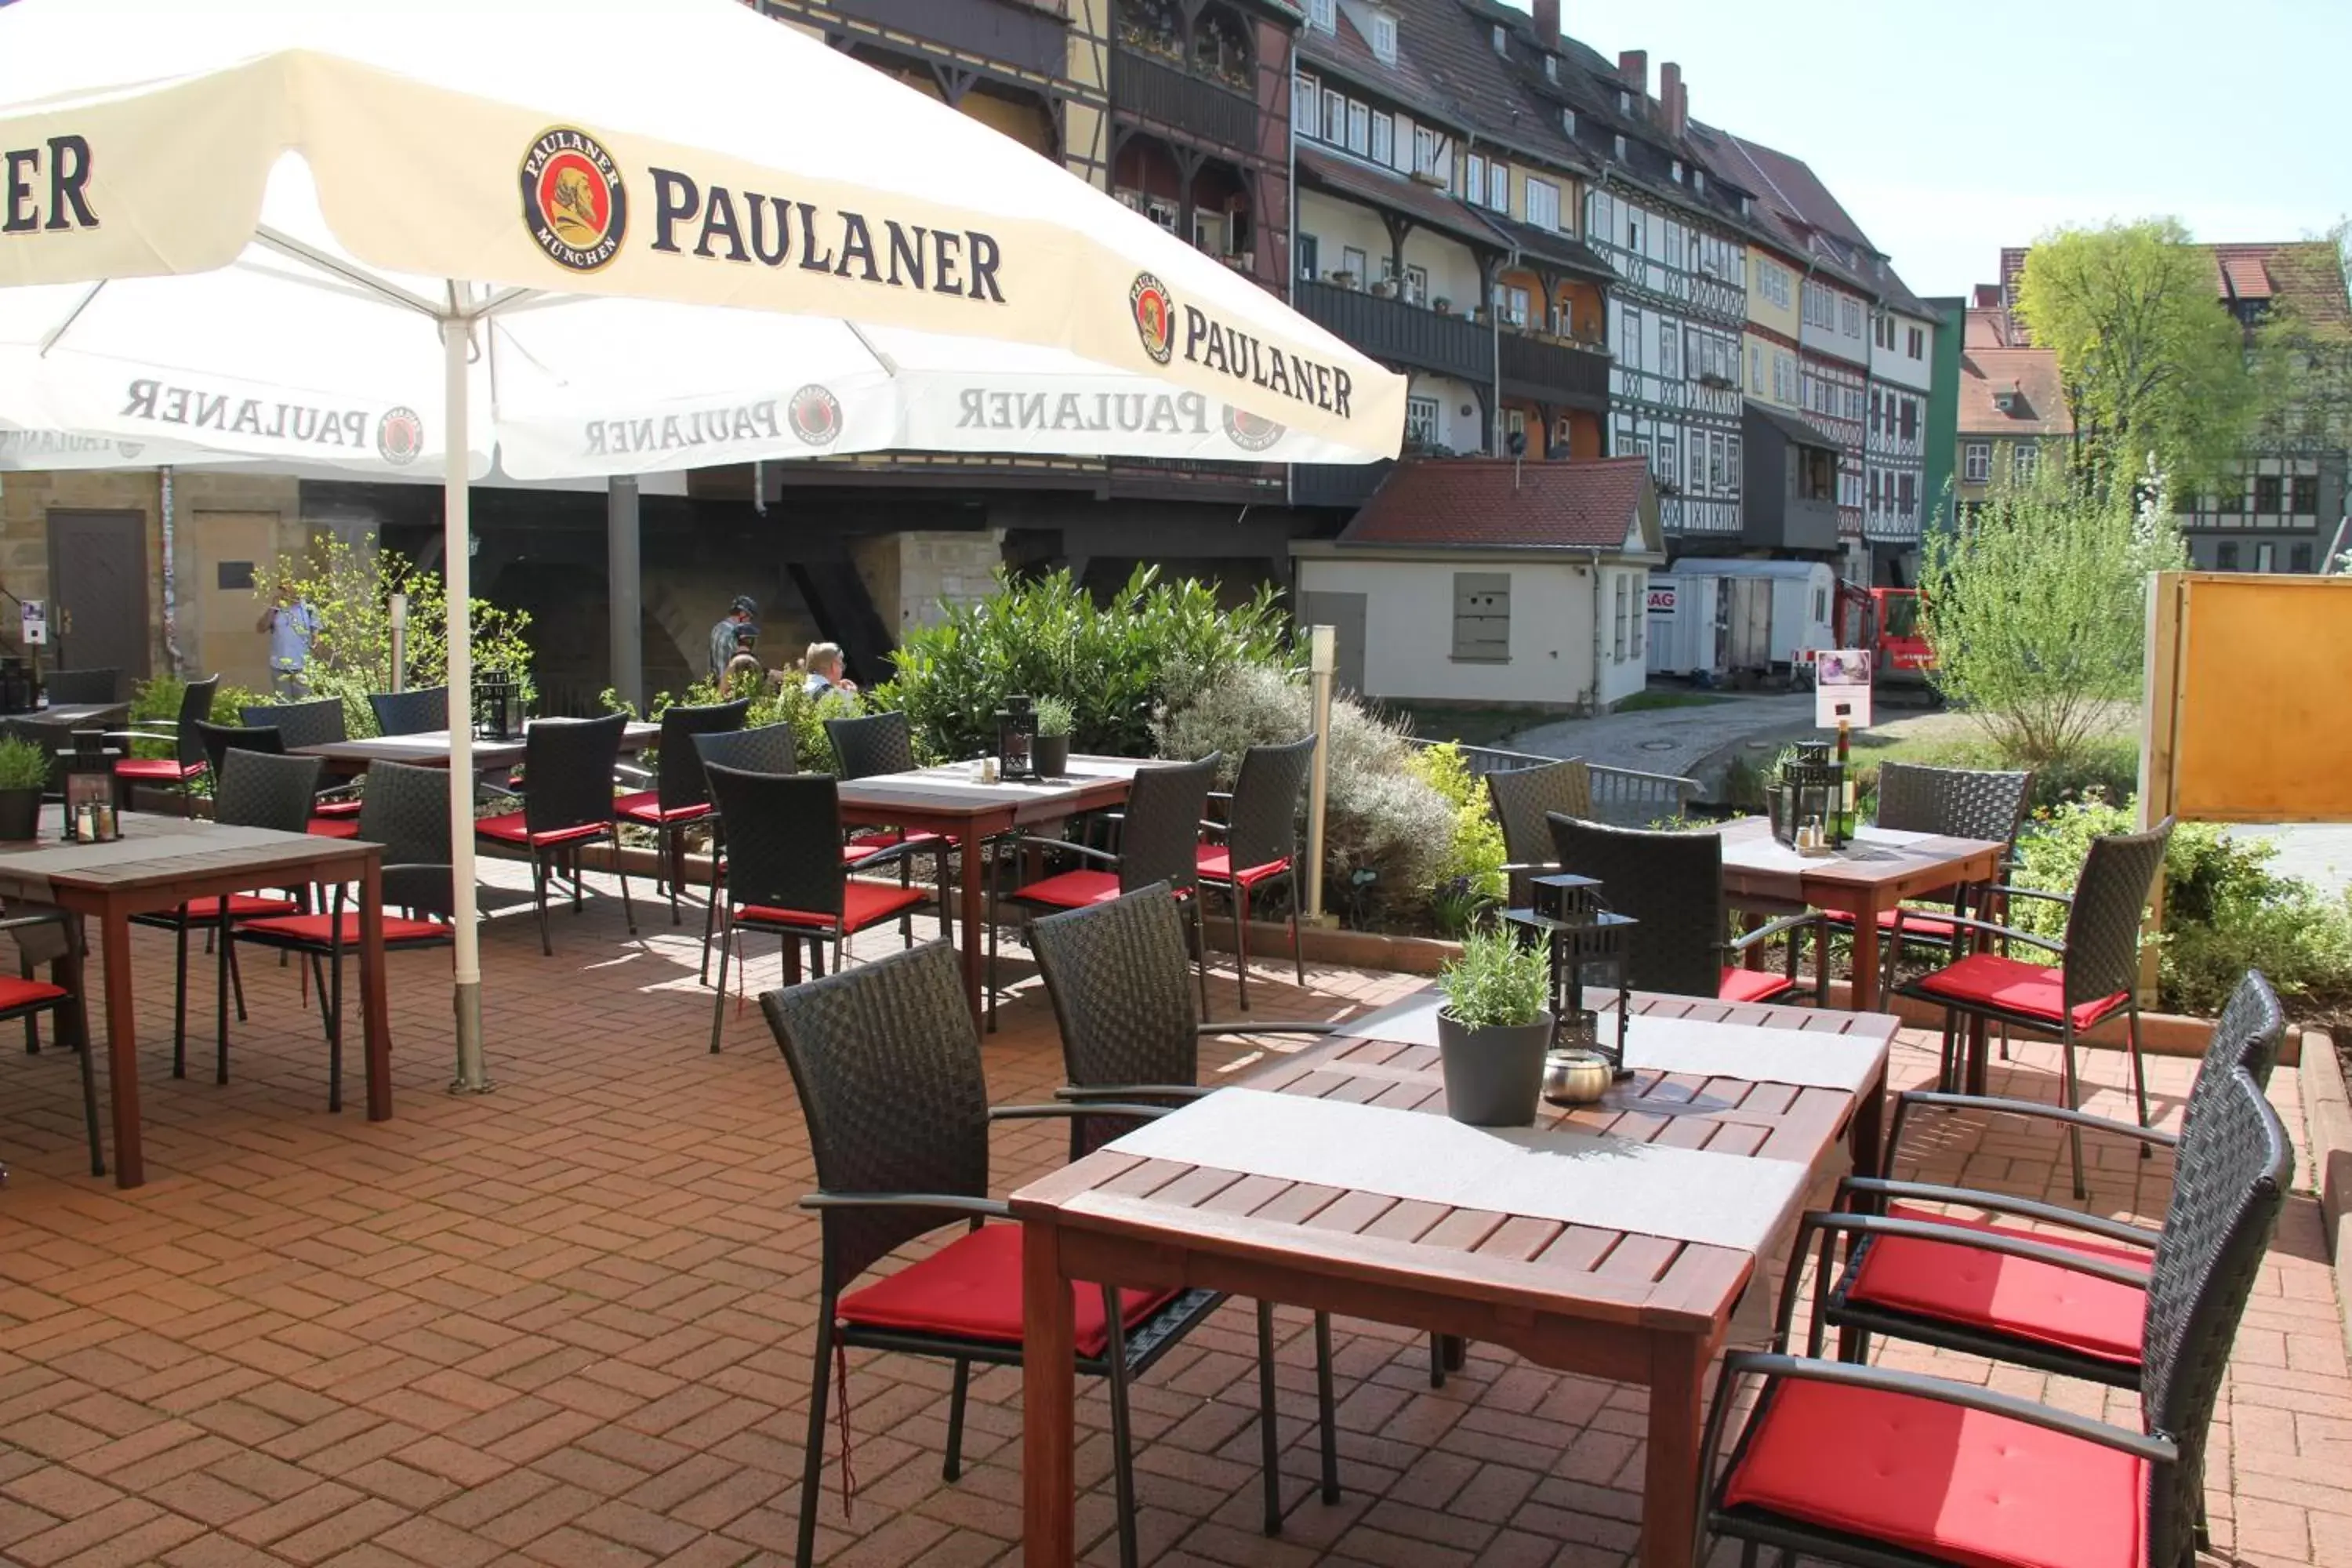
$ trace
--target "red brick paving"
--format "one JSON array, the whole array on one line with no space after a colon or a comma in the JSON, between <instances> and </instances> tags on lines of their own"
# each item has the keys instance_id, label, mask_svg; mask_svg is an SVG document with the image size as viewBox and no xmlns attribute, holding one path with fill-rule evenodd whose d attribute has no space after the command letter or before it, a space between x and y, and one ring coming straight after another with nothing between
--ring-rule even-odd
<instances>
[{"instance_id":1,"label":"red brick paving","mask_svg":"<svg viewBox=\"0 0 2352 1568\"><path fill-rule=\"evenodd\" d=\"M392 958L397 1118L385 1125L325 1112L324 1052L289 970L248 959L253 1019L235 1033L230 1086L168 1078L169 944L139 937L150 1184L127 1194L87 1176L73 1064L57 1052L11 1058L0 1079L0 1152L16 1172L0 1202L0 1561L42 1568L113 1564L730 1564L790 1561L809 1370L816 1230L793 1205L812 1171L790 1079L754 1008L730 1021L724 1055L706 1053L709 994L695 984L695 942L646 904L646 941L627 942L609 900L557 918L558 955L542 959L528 918L500 920L485 938L486 1016L497 1094L453 1099L444 957ZM1625 1563L1638 1537L1641 1393L1549 1373L1475 1346L1465 1372L1433 1392L1415 1335L1342 1321L1337 1344L1345 1500L1328 1508L1313 1498L1312 1367L1304 1314L1280 1313L1288 1528L1277 1541L1259 1535L1251 1322L1230 1308L1134 1390L1144 1554L1163 1564L1577 1565ZM2232 1362L2209 1480L2217 1548L2241 1563L2352 1565L2352 1386L2314 1201L2294 1198ZM877 1356L851 1365L858 1500L851 1521L829 1469L818 1546L828 1564L949 1567L1018 1561L1018 1376L977 1374L961 1482L942 1484L945 1369ZM1906 1152L1924 1173L2065 1198L2057 1141L2021 1126L1923 1121ZM985 1048L997 1100L1040 1099L1057 1079L1050 1012L1028 994ZM2134 1421L2129 1397L1955 1356L1889 1347L1886 1359ZM1106 1408L1082 1390L1079 1518L1090 1563L1113 1563ZM1411 987L1404 978L1321 969L1304 995L1263 968L1261 1016L1318 1016ZM2159 1213L2170 1165L2094 1144L2095 1206L2118 1215ZM1060 1158L1058 1129L1015 1125L998 1138L998 1183L1006 1189ZM2005 1076L2021 1092L2049 1096L2053 1054L2027 1045ZM2121 1062L2095 1058L2099 1104L2121 1110ZM2154 1079L2175 1117L2189 1064L2158 1063ZM2272 1091L2301 1137L2294 1072L2282 1069ZM1897 1077L1917 1082L1932 1058L1906 1037ZM198 965L190 1011L209 1025L209 966ZM753 963L752 984L775 981L773 952ZM1212 996L1231 1011L1231 968Z\"/></svg>"}]
</instances>

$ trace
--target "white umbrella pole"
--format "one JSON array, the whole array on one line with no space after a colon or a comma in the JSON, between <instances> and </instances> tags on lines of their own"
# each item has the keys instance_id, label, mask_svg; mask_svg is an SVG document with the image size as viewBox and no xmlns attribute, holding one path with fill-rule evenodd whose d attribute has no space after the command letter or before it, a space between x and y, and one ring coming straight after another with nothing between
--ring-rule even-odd
<instances>
[{"instance_id":1,"label":"white umbrella pole","mask_svg":"<svg viewBox=\"0 0 2352 1568\"><path fill-rule=\"evenodd\" d=\"M479 1093L490 1090L483 1053L474 826L474 773L471 757L470 539L469 496L468 323L459 319L442 322L445 356L445 577L446 609L449 809L454 901L454 997L457 1071L451 1092ZM453 306L468 300L468 286L452 281Z\"/></svg>"}]
</instances>

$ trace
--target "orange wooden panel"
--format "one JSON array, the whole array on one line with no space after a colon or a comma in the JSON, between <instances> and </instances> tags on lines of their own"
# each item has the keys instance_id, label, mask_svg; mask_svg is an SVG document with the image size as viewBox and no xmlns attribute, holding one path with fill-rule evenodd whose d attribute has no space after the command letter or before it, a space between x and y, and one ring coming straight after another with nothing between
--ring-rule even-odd
<instances>
[{"instance_id":1,"label":"orange wooden panel","mask_svg":"<svg viewBox=\"0 0 2352 1568\"><path fill-rule=\"evenodd\" d=\"M2221 821L2352 820L2352 724L2347 724L2340 673L2352 666L2352 577L2186 574L2179 659L2173 807L2183 818Z\"/></svg>"}]
</instances>

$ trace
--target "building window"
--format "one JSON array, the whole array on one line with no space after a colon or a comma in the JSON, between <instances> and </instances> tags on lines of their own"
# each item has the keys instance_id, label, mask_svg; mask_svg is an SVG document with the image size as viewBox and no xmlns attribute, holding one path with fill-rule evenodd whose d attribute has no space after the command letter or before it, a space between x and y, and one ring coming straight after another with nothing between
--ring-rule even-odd
<instances>
[{"instance_id":1,"label":"building window","mask_svg":"<svg viewBox=\"0 0 2352 1568\"><path fill-rule=\"evenodd\" d=\"M1341 253L1342 270L1346 275L1349 288L1363 289L1369 281L1369 264L1367 253L1355 247L1343 247Z\"/></svg>"},{"instance_id":2,"label":"building window","mask_svg":"<svg viewBox=\"0 0 2352 1568\"><path fill-rule=\"evenodd\" d=\"M1906 398L1900 401L1899 415L1899 434L1902 440L1908 442L1916 438L1918 406L1916 399Z\"/></svg>"},{"instance_id":3,"label":"building window","mask_svg":"<svg viewBox=\"0 0 2352 1568\"><path fill-rule=\"evenodd\" d=\"M1529 292L1524 288L1497 282L1494 287L1493 300L1499 319L1517 328L1525 329L1528 323L1531 303Z\"/></svg>"},{"instance_id":4,"label":"building window","mask_svg":"<svg viewBox=\"0 0 2352 1568\"><path fill-rule=\"evenodd\" d=\"M2292 487L2292 511L2298 515L2315 515L2319 509L2319 482L2316 475L2301 475L2294 478Z\"/></svg>"},{"instance_id":5,"label":"building window","mask_svg":"<svg viewBox=\"0 0 2352 1568\"><path fill-rule=\"evenodd\" d=\"M1486 187L1487 160L1482 155L1472 152L1465 159L1465 198L1474 204L1482 203Z\"/></svg>"},{"instance_id":6,"label":"building window","mask_svg":"<svg viewBox=\"0 0 2352 1568\"><path fill-rule=\"evenodd\" d=\"M1370 120L1370 155L1374 162L1386 165L1393 165L1393 118L1385 111L1374 111Z\"/></svg>"},{"instance_id":7,"label":"building window","mask_svg":"<svg viewBox=\"0 0 2352 1568\"><path fill-rule=\"evenodd\" d=\"M1544 58L1544 71L1547 79L1556 82L1559 77L1559 60L1558 56L1547 53Z\"/></svg>"},{"instance_id":8,"label":"building window","mask_svg":"<svg viewBox=\"0 0 2352 1568\"><path fill-rule=\"evenodd\" d=\"M1682 374L1679 361L1680 333L1672 319L1661 319L1659 325L1657 370L1669 381L1679 379Z\"/></svg>"},{"instance_id":9,"label":"building window","mask_svg":"<svg viewBox=\"0 0 2352 1568\"><path fill-rule=\"evenodd\" d=\"M1530 177L1525 183L1525 215L1527 223L1540 228L1557 230L1559 226L1560 211L1558 187L1553 184Z\"/></svg>"},{"instance_id":10,"label":"building window","mask_svg":"<svg viewBox=\"0 0 2352 1568\"><path fill-rule=\"evenodd\" d=\"M1711 433L1707 439L1709 469L1708 476L1711 489L1719 494L1727 484L1726 451L1724 437Z\"/></svg>"},{"instance_id":11,"label":"building window","mask_svg":"<svg viewBox=\"0 0 2352 1568\"><path fill-rule=\"evenodd\" d=\"M2263 475L2256 478L2254 484L2254 513L2259 516L2277 516L2282 509L2282 480L2278 475Z\"/></svg>"},{"instance_id":12,"label":"building window","mask_svg":"<svg viewBox=\"0 0 2352 1568\"><path fill-rule=\"evenodd\" d=\"M1726 461L1727 465L1726 493L1735 498L1740 495L1743 468L1743 449L1741 437L1732 436L1726 438Z\"/></svg>"},{"instance_id":13,"label":"building window","mask_svg":"<svg viewBox=\"0 0 2352 1568\"><path fill-rule=\"evenodd\" d=\"M1982 485L1990 479L1990 446L1989 442L1972 441L1964 444L1963 467L1964 482Z\"/></svg>"},{"instance_id":14,"label":"building window","mask_svg":"<svg viewBox=\"0 0 2352 1568\"><path fill-rule=\"evenodd\" d=\"M1863 335L1863 314L1861 305L1857 300L1848 298L1840 300L1839 330L1843 335L1858 339Z\"/></svg>"},{"instance_id":15,"label":"building window","mask_svg":"<svg viewBox=\"0 0 2352 1568\"><path fill-rule=\"evenodd\" d=\"M1196 209L1194 215L1192 242L1195 247L1209 255L1223 256L1229 253L1226 238L1227 215Z\"/></svg>"},{"instance_id":16,"label":"building window","mask_svg":"<svg viewBox=\"0 0 2352 1568\"><path fill-rule=\"evenodd\" d=\"M1435 132L1428 128L1416 126L1413 132L1413 173L1429 174L1439 174L1437 141Z\"/></svg>"},{"instance_id":17,"label":"building window","mask_svg":"<svg viewBox=\"0 0 2352 1568\"><path fill-rule=\"evenodd\" d=\"M1497 24L1493 26L1491 37L1493 49L1498 56L1507 56L1508 48L1508 32L1505 26Z\"/></svg>"},{"instance_id":18,"label":"building window","mask_svg":"<svg viewBox=\"0 0 2352 1568\"><path fill-rule=\"evenodd\" d=\"M1688 476L1688 488L1695 492L1705 492L1707 477L1706 442L1704 436L1694 436L1691 448Z\"/></svg>"},{"instance_id":19,"label":"building window","mask_svg":"<svg viewBox=\"0 0 2352 1568\"><path fill-rule=\"evenodd\" d=\"M1706 187L1706 177L1703 170L1694 170L1692 176L1693 189L1699 194L1704 194Z\"/></svg>"},{"instance_id":20,"label":"building window","mask_svg":"<svg viewBox=\"0 0 2352 1568\"><path fill-rule=\"evenodd\" d=\"M1307 12L1310 27L1328 33L1336 32L1336 0L1307 0Z\"/></svg>"},{"instance_id":21,"label":"building window","mask_svg":"<svg viewBox=\"0 0 2352 1568\"><path fill-rule=\"evenodd\" d=\"M1440 446L1441 403L1434 397L1412 395L1408 397L1404 436L1406 442L1426 448Z\"/></svg>"},{"instance_id":22,"label":"building window","mask_svg":"<svg viewBox=\"0 0 2352 1568\"><path fill-rule=\"evenodd\" d=\"M1917 479L1914 474L1905 473L1898 478L1898 516L1910 521L1916 521Z\"/></svg>"},{"instance_id":23,"label":"building window","mask_svg":"<svg viewBox=\"0 0 2352 1568\"><path fill-rule=\"evenodd\" d=\"M2299 574L2309 574L2312 569L2313 549L2309 543L2299 543L2290 546L2290 570Z\"/></svg>"},{"instance_id":24,"label":"building window","mask_svg":"<svg viewBox=\"0 0 2352 1568\"><path fill-rule=\"evenodd\" d=\"M1925 348L1925 333L1923 329L1915 327L1908 329L1906 336L1906 357L1916 360L1924 357Z\"/></svg>"},{"instance_id":25,"label":"building window","mask_svg":"<svg viewBox=\"0 0 2352 1568\"><path fill-rule=\"evenodd\" d=\"M1383 13L1376 13L1373 17L1370 41L1374 54L1382 63L1393 64L1396 57L1397 37L1397 23L1395 18Z\"/></svg>"},{"instance_id":26,"label":"building window","mask_svg":"<svg viewBox=\"0 0 2352 1568\"><path fill-rule=\"evenodd\" d=\"M1348 151L1359 156L1369 156L1370 150L1370 124L1369 106L1360 101L1350 100L1348 105Z\"/></svg>"},{"instance_id":27,"label":"building window","mask_svg":"<svg viewBox=\"0 0 2352 1568\"><path fill-rule=\"evenodd\" d=\"M1805 324L1832 330L1835 324L1835 300L1825 285L1808 279L1803 286L1803 306L1802 314Z\"/></svg>"},{"instance_id":28,"label":"building window","mask_svg":"<svg viewBox=\"0 0 2352 1568\"><path fill-rule=\"evenodd\" d=\"M1336 146L1345 144L1346 99L1337 89L1326 89L1323 97L1322 140Z\"/></svg>"},{"instance_id":29,"label":"building window","mask_svg":"<svg viewBox=\"0 0 2352 1568\"><path fill-rule=\"evenodd\" d=\"M2240 569L2239 563L2240 551L2236 542L2223 542L2217 546L2216 565L2218 570L2233 572Z\"/></svg>"},{"instance_id":30,"label":"building window","mask_svg":"<svg viewBox=\"0 0 2352 1568\"><path fill-rule=\"evenodd\" d=\"M1627 139L1621 133L1613 137L1613 155L1620 163L1627 160Z\"/></svg>"},{"instance_id":31,"label":"building window","mask_svg":"<svg viewBox=\"0 0 2352 1568\"><path fill-rule=\"evenodd\" d=\"M2267 542L2255 544L2254 571L2263 574L2272 573L2274 565L2274 545Z\"/></svg>"},{"instance_id":32,"label":"building window","mask_svg":"<svg viewBox=\"0 0 2352 1568\"><path fill-rule=\"evenodd\" d=\"M1319 248L1318 238L1315 235L1301 233L1294 239L1297 275L1302 279L1311 281L1319 279L1318 254Z\"/></svg>"},{"instance_id":33,"label":"building window","mask_svg":"<svg viewBox=\"0 0 2352 1568\"><path fill-rule=\"evenodd\" d=\"M1426 308L1429 297L1429 279L1427 268L1417 264L1408 264L1405 270L1402 292L1405 302Z\"/></svg>"},{"instance_id":34,"label":"building window","mask_svg":"<svg viewBox=\"0 0 2352 1568\"><path fill-rule=\"evenodd\" d=\"M1626 226L1626 247L1637 257L1643 254L1642 226L1638 217L1629 215Z\"/></svg>"},{"instance_id":35,"label":"building window","mask_svg":"<svg viewBox=\"0 0 2352 1568\"><path fill-rule=\"evenodd\" d=\"M1562 109L1562 128L1566 136L1572 141L1578 134L1577 116L1573 109Z\"/></svg>"},{"instance_id":36,"label":"building window","mask_svg":"<svg viewBox=\"0 0 2352 1568\"><path fill-rule=\"evenodd\" d=\"M1685 179L1685 167L1680 159L1671 161L1671 176L1675 183L1684 183Z\"/></svg>"},{"instance_id":37,"label":"building window","mask_svg":"<svg viewBox=\"0 0 2352 1568\"><path fill-rule=\"evenodd\" d=\"M2030 482L2038 469L2038 448L2032 444L2021 442L2012 445L2011 458L2011 468L2012 479L2019 483Z\"/></svg>"},{"instance_id":38,"label":"building window","mask_svg":"<svg viewBox=\"0 0 2352 1568\"><path fill-rule=\"evenodd\" d=\"M1509 660L1509 574L1455 573L1453 581L1453 657L1455 660L1506 663Z\"/></svg>"},{"instance_id":39,"label":"building window","mask_svg":"<svg viewBox=\"0 0 2352 1568\"><path fill-rule=\"evenodd\" d=\"M1643 314L1639 310L1630 307L1622 307L1616 353L1626 369L1637 372L1643 369Z\"/></svg>"},{"instance_id":40,"label":"building window","mask_svg":"<svg viewBox=\"0 0 2352 1568\"><path fill-rule=\"evenodd\" d=\"M1487 205L1496 210L1507 215L1511 208L1508 165L1497 161L1490 164L1488 172L1488 189Z\"/></svg>"},{"instance_id":41,"label":"building window","mask_svg":"<svg viewBox=\"0 0 2352 1568\"><path fill-rule=\"evenodd\" d=\"M1527 416L1523 410L1516 408L1504 410L1503 420L1504 449L1507 454L1510 449L1510 440L1516 437L1524 446L1527 433Z\"/></svg>"}]
</instances>

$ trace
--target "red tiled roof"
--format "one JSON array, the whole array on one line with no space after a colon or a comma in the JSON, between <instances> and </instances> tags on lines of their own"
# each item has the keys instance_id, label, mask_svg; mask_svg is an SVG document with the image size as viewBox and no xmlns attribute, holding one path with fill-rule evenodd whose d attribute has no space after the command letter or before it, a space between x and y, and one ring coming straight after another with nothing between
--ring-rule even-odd
<instances>
[{"instance_id":1,"label":"red tiled roof","mask_svg":"<svg viewBox=\"0 0 2352 1568\"><path fill-rule=\"evenodd\" d=\"M1491 458L1412 459L1400 462L1337 541L1340 544L1465 548L1619 550L1635 529L1651 489L1648 464L1640 457L1579 462L1528 461Z\"/></svg>"},{"instance_id":2,"label":"red tiled roof","mask_svg":"<svg viewBox=\"0 0 2352 1568\"><path fill-rule=\"evenodd\" d=\"M1962 358L1957 425L1961 436L2056 436L2071 434L2073 427L2053 350L2026 348L1968 349ZM2014 411L2002 411L1995 402L2000 394L2015 393Z\"/></svg>"}]
</instances>

